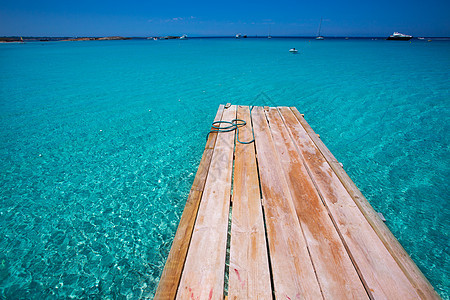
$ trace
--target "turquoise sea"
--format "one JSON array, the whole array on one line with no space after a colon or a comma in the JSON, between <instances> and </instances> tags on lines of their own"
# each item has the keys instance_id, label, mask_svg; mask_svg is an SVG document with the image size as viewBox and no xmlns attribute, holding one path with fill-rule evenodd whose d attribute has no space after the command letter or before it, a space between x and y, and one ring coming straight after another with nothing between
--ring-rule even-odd
<instances>
[{"instance_id":1,"label":"turquoise sea","mask_svg":"<svg viewBox=\"0 0 450 300\"><path fill-rule=\"evenodd\" d=\"M401 41L333 39L321 41L306 39L268 39L197 39L158 41L146 40L73 42L33 42L22 44L0 44L0 299L19 299L89 298L96 299L138 299L153 296L203 151L206 136L219 104L230 102L235 104L296 106L334 154L376 210L383 213L389 227L444 299L449 299L450 277L449 221L450 217L450 41ZM287 52L292 46L300 50L296 56Z\"/></svg>"}]
</instances>

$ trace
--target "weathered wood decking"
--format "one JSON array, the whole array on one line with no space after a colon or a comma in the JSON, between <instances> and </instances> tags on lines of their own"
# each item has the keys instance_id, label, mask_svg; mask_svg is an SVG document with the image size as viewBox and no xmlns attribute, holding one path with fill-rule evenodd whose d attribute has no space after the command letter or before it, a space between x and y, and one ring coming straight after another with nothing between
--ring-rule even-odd
<instances>
[{"instance_id":1,"label":"weathered wood decking","mask_svg":"<svg viewBox=\"0 0 450 300\"><path fill-rule=\"evenodd\" d=\"M245 120L247 125L239 128L239 141L252 140L252 125L256 142L249 144L236 143L236 131L210 134L156 293L155 299L224 299L225 278L228 278L228 299L373 299L439 299L438 295L342 168L338 162L295 108L254 107L250 113L250 107L233 105L226 109L221 105L214 120L230 121L236 118ZM229 267L226 267L227 251L229 251ZM229 233L229 218L231 212L231 229Z\"/></svg>"}]
</instances>

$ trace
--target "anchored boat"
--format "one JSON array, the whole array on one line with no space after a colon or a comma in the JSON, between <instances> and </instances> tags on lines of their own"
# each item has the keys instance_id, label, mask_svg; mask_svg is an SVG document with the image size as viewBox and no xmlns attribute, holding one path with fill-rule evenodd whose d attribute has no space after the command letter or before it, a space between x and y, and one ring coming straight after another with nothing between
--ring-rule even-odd
<instances>
[{"instance_id":1,"label":"anchored boat","mask_svg":"<svg viewBox=\"0 0 450 300\"><path fill-rule=\"evenodd\" d=\"M316 40L324 40L324 38L325 37L321 36L321 30L322 18L321 18L318 31L318 37L317 35Z\"/></svg>"},{"instance_id":2,"label":"anchored boat","mask_svg":"<svg viewBox=\"0 0 450 300\"><path fill-rule=\"evenodd\" d=\"M393 34L389 36L386 40L403 40L407 41L413 38L411 37L413 36L404 34L398 32L394 32Z\"/></svg>"}]
</instances>

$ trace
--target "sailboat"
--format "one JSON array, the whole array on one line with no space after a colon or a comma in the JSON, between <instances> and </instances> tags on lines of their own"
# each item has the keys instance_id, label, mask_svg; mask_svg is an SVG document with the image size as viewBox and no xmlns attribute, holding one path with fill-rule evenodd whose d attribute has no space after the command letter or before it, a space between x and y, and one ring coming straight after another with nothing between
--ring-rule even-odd
<instances>
[{"instance_id":1,"label":"sailboat","mask_svg":"<svg viewBox=\"0 0 450 300\"><path fill-rule=\"evenodd\" d=\"M325 37L321 36L320 32L321 34L321 30L322 18L321 18L319 26L318 35L316 38L316 40L324 40L324 38Z\"/></svg>"}]
</instances>

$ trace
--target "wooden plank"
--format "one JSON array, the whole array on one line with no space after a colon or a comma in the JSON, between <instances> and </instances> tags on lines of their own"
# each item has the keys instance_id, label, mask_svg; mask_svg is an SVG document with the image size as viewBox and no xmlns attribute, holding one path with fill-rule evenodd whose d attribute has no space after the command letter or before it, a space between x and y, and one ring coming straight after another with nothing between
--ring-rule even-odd
<instances>
[{"instance_id":1,"label":"wooden plank","mask_svg":"<svg viewBox=\"0 0 450 300\"><path fill-rule=\"evenodd\" d=\"M426 278L401 245L389 229L379 217L377 213L351 179L338 161L325 145L320 138L317 137L314 131L295 107L291 107L292 111L322 154L328 162L356 204L372 227L405 274L422 299L440 299L440 297Z\"/></svg>"},{"instance_id":2,"label":"wooden plank","mask_svg":"<svg viewBox=\"0 0 450 300\"><path fill-rule=\"evenodd\" d=\"M286 180L281 172L281 166L262 107L255 107L252 111L252 117L254 130L260 181L264 202L264 210L271 262L275 296L280 299L321 299L322 295L308 251L305 239L301 230Z\"/></svg>"},{"instance_id":3,"label":"wooden plank","mask_svg":"<svg viewBox=\"0 0 450 300\"><path fill-rule=\"evenodd\" d=\"M272 293L270 281L270 276L264 225L260 195L259 182L257 170L254 144L242 144L236 141L233 191L233 199L231 233L229 279L229 290L228 294L230 299L272 299ZM239 128L239 141L249 141L253 139L251 127L250 111L248 106L238 106L237 118L246 121L247 125Z\"/></svg>"},{"instance_id":4,"label":"wooden plank","mask_svg":"<svg viewBox=\"0 0 450 300\"><path fill-rule=\"evenodd\" d=\"M181 299L223 299L226 248L231 187L234 146L235 131L219 133L214 150L200 205L196 222L176 298ZM236 118L236 106L232 106L224 111L222 120L229 121Z\"/></svg>"},{"instance_id":5,"label":"wooden plank","mask_svg":"<svg viewBox=\"0 0 450 300\"><path fill-rule=\"evenodd\" d=\"M418 299L419 297L414 288L385 247L352 199L336 175L295 116L289 108L279 108L285 123L302 155L304 160L324 202L331 214L333 221L342 237L348 251L371 297L383 299Z\"/></svg>"},{"instance_id":6,"label":"wooden plank","mask_svg":"<svg viewBox=\"0 0 450 300\"><path fill-rule=\"evenodd\" d=\"M208 145L214 145L217 137L217 133L210 134L197 172L189 195L176 233L163 271L158 286L154 299L174 299L176 294L181 275L184 265L198 209L212 156L213 150ZM224 110L224 106L220 105L214 121L220 121Z\"/></svg>"},{"instance_id":7,"label":"wooden plank","mask_svg":"<svg viewBox=\"0 0 450 300\"><path fill-rule=\"evenodd\" d=\"M324 298L329 299L368 299L367 293L331 219L311 179L300 155L277 109L271 107L266 115L269 121L272 134L285 176L289 185L299 221L303 230Z\"/></svg>"}]
</instances>

